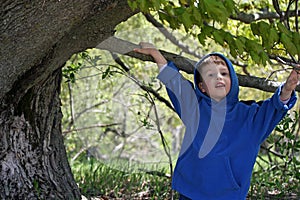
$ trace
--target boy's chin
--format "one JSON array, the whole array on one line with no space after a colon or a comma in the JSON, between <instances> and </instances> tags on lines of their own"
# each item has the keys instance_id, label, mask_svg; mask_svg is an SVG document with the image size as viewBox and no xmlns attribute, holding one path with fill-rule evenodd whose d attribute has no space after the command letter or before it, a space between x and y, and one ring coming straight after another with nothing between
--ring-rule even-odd
<instances>
[{"instance_id":1,"label":"boy's chin","mask_svg":"<svg viewBox=\"0 0 300 200\"><path fill-rule=\"evenodd\" d=\"M226 96L221 96L219 97L209 97L212 99L217 102L219 102L226 98Z\"/></svg>"}]
</instances>

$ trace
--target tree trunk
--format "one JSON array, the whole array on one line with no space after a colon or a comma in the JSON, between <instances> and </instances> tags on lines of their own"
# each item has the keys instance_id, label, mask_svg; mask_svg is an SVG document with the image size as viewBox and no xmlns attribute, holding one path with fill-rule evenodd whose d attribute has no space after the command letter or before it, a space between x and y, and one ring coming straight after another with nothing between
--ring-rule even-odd
<instances>
[{"instance_id":1,"label":"tree trunk","mask_svg":"<svg viewBox=\"0 0 300 200\"><path fill-rule=\"evenodd\" d=\"M108 0L96 1L92 0L46 1L35 0L31 1L15 1L11 0L3 2L0 9L0 123L0 199L81 199L79 189L75 182L69 166L61 132L61 122L62 116L59 97L61 80L61 68L72 54L96 46L114 33L114 27L119 23L135 13L129 9L126 0Z\"/></svg>"},{"instance_id":2,"label":"tree trunk","mask_svg":"<svg viewBox=\"0 0 300 200\"><path fill-rule=\"evenodd\" d=\"M57 70L44 82L37 86L32 87L21 99L16 107L8 104L6 108L2 109L0 129L1 137L1 163L0 188L1 199L80 199L80 194L72 175L68 162L61 132L61 124L62 114L60 108L60 101L59 97L61 78L61 71Z\"/></svg>"}]
</instances>

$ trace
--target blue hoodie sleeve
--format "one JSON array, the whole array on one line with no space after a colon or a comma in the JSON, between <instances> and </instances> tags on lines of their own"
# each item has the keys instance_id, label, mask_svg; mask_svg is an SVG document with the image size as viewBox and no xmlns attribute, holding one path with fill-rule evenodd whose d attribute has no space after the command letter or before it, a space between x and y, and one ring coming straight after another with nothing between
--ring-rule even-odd
<instances>
[{"instance_id":1,"label":"blue hoodie sleeve","mask_svg":"<svg viewBox=\"0 0 300 200\"><path fill-rule=\"evenodd\" d=\"M289 101L287 104L283 104L280 100L280 95L283 85L281 85L276 91L274 95L271 98L264 101L261 106L259 106L255 109L254 110L253 118L252 120L256 135L255 136L257 140L257 142L262 143L270 134L275 127L284 117L287 113L295 104L297 100L296 94L297 93L293 92Z\"/></svg>"},{"instance_id":2,"label":"blue hoodie sleeve","mask_svg":"<svg viewBox=\"0 0 300 200\"><path fill-rule=\"evenodd\" d=\"M197 117L199 114L198 98L197 97L192 83L184 78L179 72L178 68L174 64L173 62L168 62L168 66L163 69L159 74L157 78L166 86L167 92L172 103L177 113L185 125L191 121L191 116L196 118L195 122L198 122Z\"/></svg>"}]
</instances>

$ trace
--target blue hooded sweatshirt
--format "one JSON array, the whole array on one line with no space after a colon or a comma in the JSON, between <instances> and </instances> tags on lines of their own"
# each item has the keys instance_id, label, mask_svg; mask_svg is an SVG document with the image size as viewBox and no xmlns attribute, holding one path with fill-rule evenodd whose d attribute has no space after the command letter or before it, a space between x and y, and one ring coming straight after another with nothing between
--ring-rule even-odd
<instances>
[{"instance_id":1,"label":"blue hooded sweatshirt","mask_svg":"<svg viewBox=\"0 0 300 200\"><path fill-rule=\"evenodd\" d=\"M158 74L158 79L165 84L169 96L175 109L185 126L185 134L175 169L172 183L172 187L181 194L193 200L241 200L246 199L250 183L253 167L261 144L268 136L279 122L294 105L297 99L294 91L288 103L284 105L279 98L282 86L280 86L271 98L260 103L252 102L247 104L238 100L239 86L237 77L231 62L224 55L217 53L212 53L202 58L196 66L206 58L211 55L216 55L224 59L229 69L231 81L231 87L229 92L225 98L219 102L214 101L205 94L201 92L196 83L197 75L195 68L195 84L183 78L178 69L173 62L168 62L168 65Z\"/></svg>"}]
</instances>

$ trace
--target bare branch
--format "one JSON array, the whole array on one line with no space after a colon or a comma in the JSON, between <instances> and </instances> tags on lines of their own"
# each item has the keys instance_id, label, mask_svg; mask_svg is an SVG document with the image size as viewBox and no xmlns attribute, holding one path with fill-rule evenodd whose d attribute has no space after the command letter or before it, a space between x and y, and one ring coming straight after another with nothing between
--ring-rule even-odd
<instances>
[{"instance_id":1,"label":"bare branch","mask_svg":"<svg viewBox=\"0 0 300 200\"><path fill-rule=\"evenodd\" d=\"M116 54L112 53L114 59L116 63L120 65L128 74L129 78L131 78L139 87L145 91L149 92L150 93L156 97L159 101L163 103L168 107L173 110L174 110L173 106L171 104L168 100L163 97L156 91L151 87L140 83L138 81L132 74L129 74L129 67L125 65L122 61ZM152 57L148 57L148 59L152 60ZM124 41L122 42L126 42L128 41Z\"/></svg>"},{"instance_id":2,"label":"bare branch","mask_svg":"<svg viewBox=\"0 0 300 200\"><path fill-rule=\"evenodd\" d=\"M295 7L296 13L297 13L295 17L295 23L296 31L299 33L298 16L299 16L298 12L299 14L298 1L299 0L296 0Z\"/></svg>"},{"instance_id":3,"label":"bare branch","mask_svg":"<svg viewBox=\"0 0 300 200\"><path fill-rule=\"evenodd\" d=\"M279 6L278 0L272 0L274 9L275 9L277 13L280 17L282 20L282 13Z\"/></svg>"},{"instance_id":4,"label":"bare branch","mask_svg":"<svg viewBox=\"0 0 300 200\"><path fill-rule=\"evenodd\" d=\"M199 58L202 56L200 55L195 52L191 50L190 50L189 46L184 44L177 40L177 38L172 35L164 26L164 25L159 22L150 14L145 14L146 19L155 27L169 40L174 44L182 49L183 51L184 52Z\"/></svg>"},{"instance_id":5,"label":"bare branch","mask_svg":"<svg viewBox=\"0 0 300 200\"><path fill-rule=\"evenodd\" d=\"M75 121L74 106L74 103L72 91L72 86L70 82L68 84L69 100L70 107L71 119L69 123L68 130L70 130L73 125L74 125Z\"/></svg>"},{"instance_id":6,"label":"bare branch","mask_svg":"<svg viewBox=\"0 0 300 200\"><path fill-rule=\"evenodd\" d=\"M155 117L155 121L159 135L160 135L161 140L165 153L167 156L169 160L169 165L171 176L172 179L173 175L173 169L172 158L170 148L168 145L163 133L161 129L159 117L156 105L154 100L150 94L149 92L148 98L149 102L153 105ZM172 188L170 191L171 200L173 200L174 196Z\"/></svg>"},{"instance_id":7,"label":"bare branch","mask_svg":"<svg viewBox=\"0 0 300 200\"><path fill-rule=\"evenodd\" d=\"M288 15L288 17L292 17L299 16L299 10L293 10L286 12L281 12L279 9L279 13L269 12L270 11L265 11L261 13L256 13L252 14L242 13L244 12L239 13L235 16L231 16L230 18L234 20L237 20L243 22L247 24L249 24L255 21L258 21L264 19L270 19L268 20L275 19L282 19L282 16L284 16ZM281 14L281 15L279 14L280 12Z\"/></svg>"},{"instance_id":8,"label":"bare branch","mask_svg":"<svg viewBox=\"0 0 300 200\"><path fill-rule=\"evenodd\" d=\"M75 120L76 118L76 120L83 114L90 110L92 110L92 109L97 107L106 103L108 103L108 100L103 100L105 101L102 101L91 106L82 110L81 112L77 113L75 117L72 119Z\"/></svg>"},{"instance_id":9,"label":"bare branch","mask_svg":"<svg viewBox=\"0 0 300 200\"><path fill-rule=\"evenodd\" d=\"M78 128L77 129L67 130L62 132L63 134L67 134L71 132L75 132L85 130L96 128L100 128L113 126L120 125L120 123L113 123L111 124L97 124L90 126Z\"/></svg>"}]
</instances>

